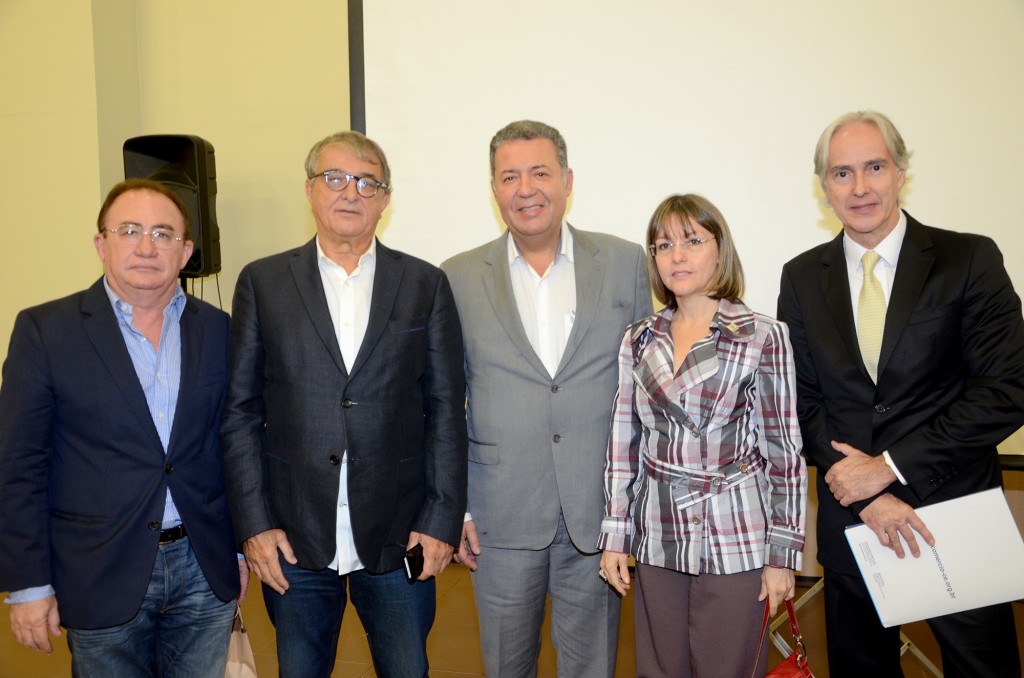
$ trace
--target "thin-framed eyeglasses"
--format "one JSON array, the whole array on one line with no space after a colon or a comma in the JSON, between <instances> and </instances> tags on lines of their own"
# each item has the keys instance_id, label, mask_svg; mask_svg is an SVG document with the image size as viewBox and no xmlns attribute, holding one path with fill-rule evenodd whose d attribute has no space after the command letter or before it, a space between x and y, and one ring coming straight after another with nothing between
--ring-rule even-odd
<instances>
[{"instance_id":1,"label":"thin-framed eyeglasses","mask_svg":"<svg viewBox=\"0 0 1024 678\"><path fill-rule=\"evenodd\" d=\"M145 231L141 225L136 223L126 222L112 228L104 228L105 232L112 234L118 241L127 243L138 244L142 242L144 237L148 237L155 247L161 249L167 249L172 247L178 242L184 240L184 236L179 236L170 227L155 227L149 231Z\"/></svg>"},{"instance_id":2,"label":"thin-framed eyeglasses","mask_svg":"<svg viewBox=\"0 0 1024 678\"><path fill-rule=\"evenodd\" d=\"M697 250L706 243L716 238L712 236L709 238L702 238L692 237L677 243L671 241L659 239L648 248L652 257L670 257L677 247L686 252L692 252Z\"/></svg>"},{"instance_id":3,"label":"thin-framed eyeglasses","mask_svg":"<svg viewBox=\"0 0 1024 678\"><path fill-rule=\"evenodd\" d=\"M349 174L342 170L330 169L313 176L310 181L322 176L327 187L334 192L343 192L352 180L356 179L356 191L363 198L373 198L381 188L387 189L387 185L370 177L361 177Z\"/></svg>"}]
</instances>

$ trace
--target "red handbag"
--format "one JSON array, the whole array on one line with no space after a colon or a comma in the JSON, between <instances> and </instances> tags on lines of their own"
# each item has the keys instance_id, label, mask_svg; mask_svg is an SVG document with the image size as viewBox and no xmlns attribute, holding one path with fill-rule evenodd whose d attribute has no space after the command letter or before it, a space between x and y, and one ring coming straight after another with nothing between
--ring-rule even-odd
<instances>
[{"instance_id":1,"label":"red handbag","mask_svg":"<svg viewBox=\"0 0 1024 678\"><path fill-rule=\"evenodd\" d=\"M794 651L777 666L766 673L764 678L814 678L807 661L806 652L794 607L791 600L785 601L790 623L790 629L794 639ZM769 609L768 602L766 599L760 639L757 652L755 656L753 678L756 678L756 672L759 658L769 624Z\"/></svg>"}]
</instances>

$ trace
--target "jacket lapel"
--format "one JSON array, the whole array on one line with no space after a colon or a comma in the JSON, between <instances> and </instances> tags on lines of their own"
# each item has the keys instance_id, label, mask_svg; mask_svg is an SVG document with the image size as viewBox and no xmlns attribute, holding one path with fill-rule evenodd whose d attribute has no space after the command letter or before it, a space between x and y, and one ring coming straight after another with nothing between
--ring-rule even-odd
<instances>
[{"instance_id":1,"label":"jacket lapel","mask_svg":"<svg viewBox=\"0 0 1024 678\"><path fill-rule=\"evenodd\" d=\"M879 379L887 364L914 308L921 296L921 291L934 263L934 255L931 251L932 242L922 225L907 214L907 231L901 248L892 290L886 313L883 341L879 356L878 371Z\"/></svg>"},{"instance_id":2,"label":"jacket lapel","mask_svg":"<svg viewBox=\"0 0 1024 678\"><path fill-rule=\"evenodd\" d=\"M347 373L329 311L319 271L315 238L294 253L290 263L292 275L300 298L315 330L335 364L342 373Z\"/></svg>"},{"instance_id":3,"label":"jacket lapel","mask_svg":"<svg viewBox=\"0 0 1024 678\"><path fill-rule=\"evenodd\" d=\"M633 374L635 383L647 396L653 404L670 413L671 416L688 424L690 428L695 428L687 413L680 403L681 392L675 378L674 367L674 358L671 339L671 320L674 315L673 311L666 309L657 315L642 322L633 328L631 338L634 353Z\"/></svg>"},{"instance_id":4,"label":"jacket lapel","mask_svg":"<svg viewBox=\"0 0 1024 678\"><path fill-rule=\"evenodd\" d=\"M821 258L822 270L822 285L828 310L852 362L858 365L864 376L870 379L861 354L853 314L849 281L843 244L843 231L826 246Z\"/></svg>"},{"instance_id":5,"label":"jacket lapel","mask_svg":"<svg viewBox=\"0 0 1024 678\"><path fill-rule=\"evenodd\" d=\"M203 332L196 316L198 310L193 299L186 295L186 303L180 319L180 380L174 418L172 425L167 451L168 457L175 448L176 439L181 435L182 427L187 427L189 419L188 406L192 400L190 394L193 386L197 384L201 377L200 366L205 348L203 340Z\"/></svg>"},{"instance_id":6,"label":"jacket lapel","mask_svg":"<svg viewBox=\"0 0 1024 678\"><path fill-rule=\"evenodd\" d=\"M349 373L350 377L365 364L392 317L404 271L404 263L399 254L376 241L376 259L371 304L366 331L355 360Z\"/></svg>"},{"instance_id":7,"label":"jacket lapel","mask_svg":"<svg viewBox=\"0 0 1024 678\"><path fill-rule=\"evenodd\" d=\"M110 373L113 383L122 396L132 414L159 451L163 449L158 433L152 419L144 394L115 315L101 278L84 295L82 303L83 327L94 349Z\"/></svg>"},{"instance_id":8,"label":"jacket lapel","mask_svg":"<svg viewBox=\"0 0 1024 678\"><path fill-rule=\"evenodd\" d=\"M556 374L562 371L569 363L593 322L605 277L605 262L597 258L599 248L590 238L569 226L573 236L573 249L576 290L576 311L574 321Z\"/></svg>"},{"instance_id":9,"label":"jacket lapel","mask_svg":"<svg viewBox=\"0 0 1024 678\"><path fill-rule=\"evenodd\" d=\"M483 276L484 289L497 318L510 340L531 366L547 379L551 377L527 338L518 310L512 285L507 253L507 238L511 237L506 230L505 236L496 240L485 261L485 268Z\"/></svg>"}]
</instances>

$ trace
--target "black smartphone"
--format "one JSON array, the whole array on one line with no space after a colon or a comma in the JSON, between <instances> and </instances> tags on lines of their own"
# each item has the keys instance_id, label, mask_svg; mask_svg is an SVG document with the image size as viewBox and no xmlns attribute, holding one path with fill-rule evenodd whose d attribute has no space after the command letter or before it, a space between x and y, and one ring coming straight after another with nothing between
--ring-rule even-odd
<instances>
[{"instance_id":1,"label":"black smartphone","mask_svg":"<svg viewBox=\"0 0 1024 678\"><path fill-rule=\"evenodd\" d=\"M404 558L404 562L407 579L409 583L414 583L423 572L424 560L422 544L418 543L412 548L407 551Z\"/></svg>"}]
</instances>

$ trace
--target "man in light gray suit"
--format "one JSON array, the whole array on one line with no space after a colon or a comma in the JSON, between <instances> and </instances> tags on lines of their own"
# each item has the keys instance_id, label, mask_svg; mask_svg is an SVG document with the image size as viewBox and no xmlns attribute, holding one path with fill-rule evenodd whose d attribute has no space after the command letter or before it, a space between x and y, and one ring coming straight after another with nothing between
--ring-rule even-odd
<instances>
[{"instance_id":1,"label":"man in light gray suit","mask_svg":"<svg viewBox=\"0 0 1024 678\"><path fill-rule=\"evenodd\" d=\"M469 510L457 559L472 570L486 673L490 676L536 676L546 597L551 596L553 636L560 675L596 677L614 675L620 604L612 589L600 580L596 545L603 512L603 470L617 376L617 351L626 325L652 313L642 248L611 236L575 230L563 220L573 181L564 140L557 130L540 122L518 121L500 130L490 142L492 190L508 231L493 242L451 258L442 265L450 280L462 322L466 356L469 437Z\"/></svg>"}]
</instances>

